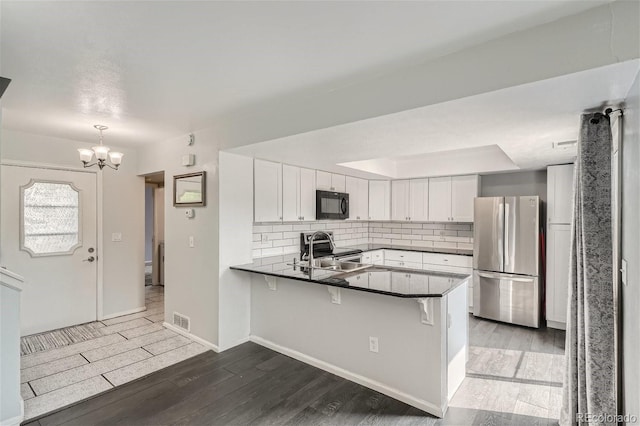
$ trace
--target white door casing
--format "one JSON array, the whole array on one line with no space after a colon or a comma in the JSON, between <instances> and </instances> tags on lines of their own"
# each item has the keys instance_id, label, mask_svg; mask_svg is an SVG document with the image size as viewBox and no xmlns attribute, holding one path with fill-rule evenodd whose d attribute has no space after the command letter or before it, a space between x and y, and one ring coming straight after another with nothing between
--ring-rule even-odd
<instances>
[{"instance_id":1,"label":"white door casing","mask_svg":"<svg viewBox=\"0 0 640 426\"><path fill-rule=\"evenodd\" d=\"M0 264L18 272L26 278L21 300L21 335L27 335L97 320L97 263L97 177L95 173L19 166L1 165L1 183L2 211L0 227L2 234L0 242ZM30 208L29 204L22 206L22 198L25 193L32 194L33 188L47 189L47 183L62 188L69 188L69 192L77 191L78 209L78 222L70 220L68 227L75 227L78 231L77 242L48 253L46 249L40 249L33 239L47 238L38 234L37 226L30 223L39 223L54 226L46 220L51 216L45 207L37 218L23 227L21 219L22 211ZM30 235L22 235L26 227L36 229ZM51 207L55 210L60 207Z\"/></svg>"}]
</instances>

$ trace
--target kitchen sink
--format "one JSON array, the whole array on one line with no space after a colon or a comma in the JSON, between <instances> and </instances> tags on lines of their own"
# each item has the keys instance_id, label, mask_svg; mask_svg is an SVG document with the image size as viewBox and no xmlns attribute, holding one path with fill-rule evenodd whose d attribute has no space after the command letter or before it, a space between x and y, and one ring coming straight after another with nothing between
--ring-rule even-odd
<instances>
[{"instance_id":1,"label":"kitchen sink","mask_svg":"<svg viewBox=\"0 0 640 426\"><path fill-rule=\"evenodd\" d=\"M334 259L314 259L313 266L311 267L318 269L339 271L350 272L356 271L368 268L373 265L349 261L342 261ZM296 266L308 267L308 262L299 262Z\"/></svg>"}]
</instances>

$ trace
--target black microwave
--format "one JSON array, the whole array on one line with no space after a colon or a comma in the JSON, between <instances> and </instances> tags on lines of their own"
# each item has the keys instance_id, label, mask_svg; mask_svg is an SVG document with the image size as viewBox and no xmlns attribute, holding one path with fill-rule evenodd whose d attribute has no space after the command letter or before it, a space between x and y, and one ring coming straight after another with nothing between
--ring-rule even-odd
<instances>
[{"instance_id":1,"label":"black microwave","mask_svg":"<svg viewBox=\"0 0 640 426\"><path fill-rule=\"evenodd\" d=\"M349 194L337 192L317 190L316 193L316 220L331 219L343 220L349 218Z\"/></svg>"}]
</instances>

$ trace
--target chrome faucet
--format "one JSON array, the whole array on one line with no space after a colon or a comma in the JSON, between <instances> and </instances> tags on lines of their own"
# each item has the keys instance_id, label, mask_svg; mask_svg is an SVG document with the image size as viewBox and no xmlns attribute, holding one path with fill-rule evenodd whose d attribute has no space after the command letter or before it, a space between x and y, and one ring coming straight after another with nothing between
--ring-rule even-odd
<instances>
[{"instance_id":1,"label":"chrome faucet","mask_svg":"<svg viewBox=\"0 0 640 426\"><path fill-rule=\"evenodd\" d=\"M315 235L322 234L326 235L329 241L330 247L332 251L335 249L335 244L330 234L325 231L318 230L313 233L309 238L309 248L308 263L310 268L313 268L313 264L314 256L313 251Z\"/></svg>"}]
</instances>

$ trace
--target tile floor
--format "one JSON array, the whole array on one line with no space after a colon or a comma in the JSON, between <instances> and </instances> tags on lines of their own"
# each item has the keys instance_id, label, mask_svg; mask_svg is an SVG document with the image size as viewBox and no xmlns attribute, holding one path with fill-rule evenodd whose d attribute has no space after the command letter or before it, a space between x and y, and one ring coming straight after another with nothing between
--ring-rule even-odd
<instances>
[{"instance_id":1,"label":"tile floor","mask_svg":"<svg viewBox=\"0 0 640 426\"><path fill-rule=\"evenodd\" d=\"M164 299L163 286L149 286L145 288L147 311L92 323L90 329L99 331L96 337L84 335L77 341L62 342L58 339L49 339L45 336L39 340L44 343L49 340L53 343L47 347L23 346L29 348L21 358L21 389L25 405L25 421L50 411L84 399L207 351L205 347L163 327L164 311Z\"/></svg>"},{"instance_id":2,"label":"tile floor","mask_svg":"<svg viewBox=\"0 0 640 426\"><path fill-rule=\"evenodd\" d=\"M562 385L564 370L564 354L565 332L560 330L548 329L537 330L475 318L469 315L469 360L467 364L467 376L450 403L450 409L453 425L457 420L461 424L507 424L511 422L531 424L521 419L534 419L536 424L556 424L559 417L562 399ZM485 420L482 416L488 413L491 418Z\"/></svg>"}]
</instances>

